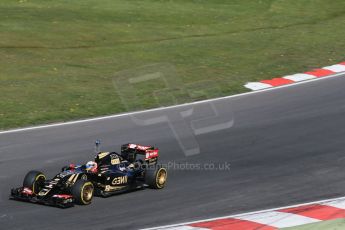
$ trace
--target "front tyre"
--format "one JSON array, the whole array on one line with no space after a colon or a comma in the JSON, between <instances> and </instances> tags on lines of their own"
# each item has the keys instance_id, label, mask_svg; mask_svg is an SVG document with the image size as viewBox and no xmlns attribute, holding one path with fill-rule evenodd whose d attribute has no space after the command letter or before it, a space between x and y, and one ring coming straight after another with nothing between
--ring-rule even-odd
<instances>
[{"instance_id":1,"label":"front tyre","mask_svg":"<svg viewBox=\"0 0 345 230\"><path fill-rule=\"evenodd\" d=\"M87 205L91 203L94 193L94 188L93 184L89 181L86 181L81 179L81 180L76 181L76 182L72 187L72 188L71 192L74 198L76 203L82 205Z\"/></svg>"},{"instance_id":2,"label":"front tyre","mask_svg":"<svg viewBox=\"0 0 345 230\"><path fill-rule=\"evenodd\" d=\"M28 188L33 191L34 194L36 194L43 188L46 177L42 172L32 170L34 171L29 171L26 175L23 182L23 187Z\"/></svg>"},{"instance_id":3,"label":"front tyre","mask_svg":"<svg viewBox=\"0 0 345 230\"><path fill-rule=\"evenodd\" d=\"M155 166L154 168L149 167L146 169L145 176L145 183L151 188L157 189L161 189L165 187L166 182L167 178L167 170L163 167L159 166Z\"/></svg>"}]
</instances>

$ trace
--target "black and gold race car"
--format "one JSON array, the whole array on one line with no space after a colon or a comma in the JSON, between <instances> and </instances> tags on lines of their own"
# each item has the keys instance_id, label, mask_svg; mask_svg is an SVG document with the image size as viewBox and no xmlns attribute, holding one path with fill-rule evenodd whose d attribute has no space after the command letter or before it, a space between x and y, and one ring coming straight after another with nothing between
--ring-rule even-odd
<instances>
[{"instance_id":1,"label":"black and gold race car","mask_svg":"<svg viewBox=\"0 0 345 230\"><path fill-rule=\"evenodd\" d=\"M62 168L61 172L57 174L54 178L47 180L46 176L41 172L37 171L32 171L28 172L24 179L22 187L11 189L10 199L25 201L55 206L63 208L71 207L75 204L87 205L91 203L93 196L107 197L111 195L147 187L155 189L160 189L164 188L167 178L167 170L163 167L157 164L159 154L159 150L151 146L146 146L134 144L125 144L121 146L121 153L111 152L97 152L95 159L83 165L77 165L71 164ZM100 142L96 141L96 148L99 149Z\"/></svg>"}]
</instances>

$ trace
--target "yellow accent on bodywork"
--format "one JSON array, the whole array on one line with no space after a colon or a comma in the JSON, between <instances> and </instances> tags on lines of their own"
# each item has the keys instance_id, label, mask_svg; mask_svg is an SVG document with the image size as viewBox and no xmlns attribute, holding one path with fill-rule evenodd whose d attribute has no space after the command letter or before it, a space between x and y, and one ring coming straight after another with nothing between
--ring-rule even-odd
<instances>
[{"instance_id":1,"label":"yellow accent on bodywork","mask_svg":"<svg viewBox=\"0 0 345 230\"><path fill-rule=\"evenodd\" d=\"M101 159L108 155L110 153L108 152L102 152L98 154L98 158Z\"/></svg>"}]
</instances>

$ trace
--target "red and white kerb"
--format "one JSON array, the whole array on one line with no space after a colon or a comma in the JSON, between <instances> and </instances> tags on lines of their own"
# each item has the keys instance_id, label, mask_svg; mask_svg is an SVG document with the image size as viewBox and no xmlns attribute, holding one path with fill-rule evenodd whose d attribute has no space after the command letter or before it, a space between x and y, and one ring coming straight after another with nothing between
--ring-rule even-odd
<instances>
[{"instance_id":1,"label":"red and white kerb","mask_svg":"<svg viewBox=\"0 0 345 230\"><path fill-rule=\"evenodd\" d=\"M324 202L296 206L288 208L283 208L279 209L239 215L213 219L214 220L208 220L179 225L154 228L157 230L159 229L164 230L235 230L275 230L307 224L315 223L323 221L345 218L345 198L341 198Z\"/></svg>"},{"instance_id":2,"label":"red and white kerb","mask_svg":"<svg viewBox=\"0 0 345 230\"><path fill-rule=\"evenodd\" d=\"M259 90L275 87L291 84L298 82L321 78L333 75L338 73L345 72L345 62L343 62L338 64L317 69L303 73L300 73L286 76L272 79L268 80L262 80L258 82L250 82L245 85L245 87L254 91Z\"/></svg>"}]
</instances>

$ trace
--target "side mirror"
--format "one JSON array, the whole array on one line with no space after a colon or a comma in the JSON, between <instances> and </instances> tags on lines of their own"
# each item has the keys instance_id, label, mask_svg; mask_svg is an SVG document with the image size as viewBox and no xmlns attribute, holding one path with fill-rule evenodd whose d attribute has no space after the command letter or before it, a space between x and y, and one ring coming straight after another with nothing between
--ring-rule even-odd
<instances>
[{"instance_id":1,"label":"side mirror","mask_svg":"<svg viewBox=\"0 0 345 230\"><path fill-rule=\"evenodd\" d=\"M100 147L101 143L100 140L96 140L95 143L95 152L96 154L100 152Z\"/></svg>"}]
</instances>

